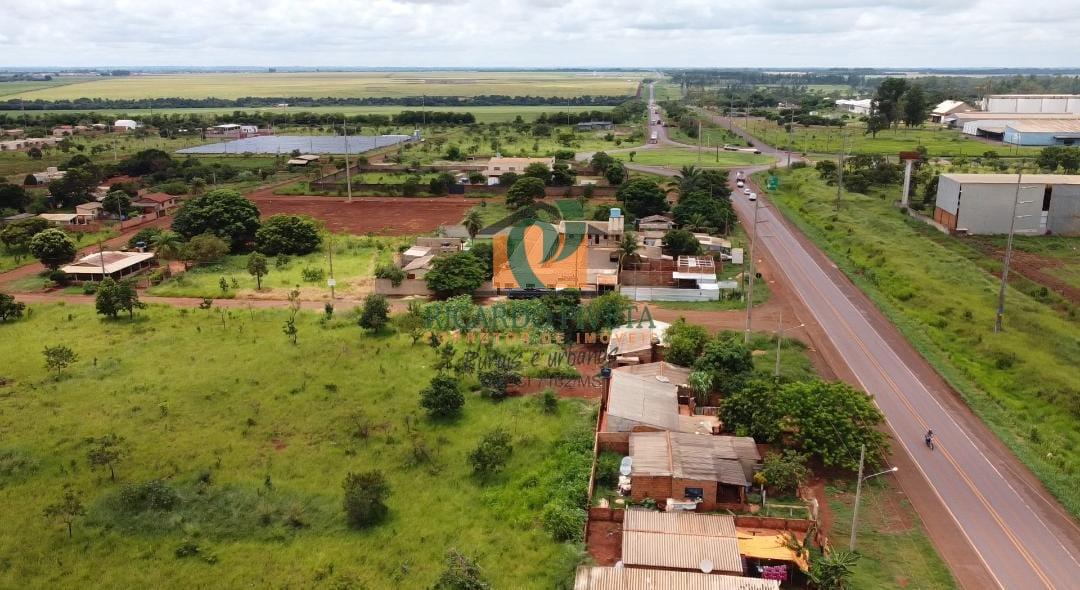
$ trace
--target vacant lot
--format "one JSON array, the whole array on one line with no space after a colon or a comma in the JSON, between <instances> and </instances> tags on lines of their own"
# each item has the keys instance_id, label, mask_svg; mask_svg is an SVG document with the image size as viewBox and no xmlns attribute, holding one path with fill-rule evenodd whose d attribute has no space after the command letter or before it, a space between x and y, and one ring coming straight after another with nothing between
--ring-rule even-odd
<instances>
[{"instance_id":1,"label":"vacant lot","mask_svg":"<svg viewBox=\"0 0 1080 590\"><path fill-rule=\"evenodd\" d=\"M514 96L571 97L586 95L633 95L644 74L625 72L599 75L565 72L354 72L332 73L227 73L150 75L110 78L23 92L10 96L17 98L55 100L86 98L131 99L176 97L193 98L214 97L232 99L248 96L267 97L359 98L370 97L505 95Z\"/></svg>"},{"instance_id":2,"label":"vacant lot","mask_svg":"<svg viewBox=\"0 0 1080 590\"><path fill-rule=\"evenodd\" d=\"M661 165L672 166L697 165L703 168L728 168L771 163L773 159L768 156L744 152L734 152L709 150L705 149L700 151L700 162L698 150L681 148L638 149L631 160L635 163L646 165ZM631 161L629 152L618 152L611 155L615 158L626 161Z\"/></svg>"},{"instance_id":3,"label":"vacant lot","mask_svg":"<svg viewBox=\"0 0 1080 590\"><path fill-rule=\"evenodd\" d=\"M1076 337L1078 326L1074 309L1058 300L1034 296L1016 285L1009 292L1003 333L993 333L998 281L991 271L993 259L973 260L978 254L971 247L897 211L888 201L845 192L842 210L834 211L835 189L823 184L812 169L784 173L780 191L772 195L774 203L828 254L833 261L877 304L1010 448L1033 470L1073 514L1080 514L1080 492L1075 484L1080 464L1080 379L1080 347Z\"/></svg>"},{"instance_id":4,"label":"vacant lot","mask_svg":"<svg viewBox=\"0 0 1080 590\"><path fill-rule=\"evenodd\" d=\"M451 197L429 198L357 197L349 204L344 198L324 197L293 197L269 196L264 193L249 196L258 206L263 217L279 213L308 215L322 221L330 231L357 234L390 235L395 236L420 234L435 231L439 226L459 223L465 212L477 203L476 199L455 198Z\"/></svg>"},{"instance_id":5,"label":"vacant lot","mask_svg":"<svg viewBox=\"0 0 1080 590\"><path fill-rule=\"evenodd\" d=\"M412 345L405 335L366 336L343 309L325 325L317 313L299 313L297 346L281 334L286 310L225 311L152 307L133 321L101 321L90 306L35 306L31 319L0 325L3 341L20 354L5 357L0 392L0 495L6 525L0 535L0 587L250 587L428 588L443 568L445 551L452 546L476 557L494 588L551 588L570 574L580 555L573 546L557 543L539 526L539 514L560 485L585 488L589 464L569 460L564 440L581 441L590 448L591 404L578 400L562 400L555 414L544 413L534 398L512 398L496 404L469 393L460 419L431 422L418 408L418 392L432 376L435 353L424 343ZM342 512L342 483L348 471L383 470L391 488L388 520L364 531L348 528ZM515 449L506 470L483 481L472 476L465 457L483 434L498 426L510 431ZM140 509L120 499L125 486L160 479L180 495L173 508ZM123 437L127 453L115 467L115 482L106 469L89 470L87 439L111 433ZM71 541L63 524L43 517L44 508L60 499L65 483L80 491L87 515L76 520ZM59 381L42 366L41 346L67 342L80 356Z\"/></svg>"}]
</instances>

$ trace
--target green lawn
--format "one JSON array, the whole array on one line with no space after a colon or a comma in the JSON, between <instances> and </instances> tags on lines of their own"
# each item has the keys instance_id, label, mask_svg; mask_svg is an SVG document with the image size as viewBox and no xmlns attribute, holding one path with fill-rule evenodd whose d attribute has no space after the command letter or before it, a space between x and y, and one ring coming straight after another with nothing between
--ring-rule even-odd
<instances>
[{"instance_id":1,"label":"green lawn","mask_svg":"<svg viewBox=\"0 0 1080 590\"><path fill-rule=\"evenodd\" d=\"M727 144L745 146L746 142L740 137L726 129L714 123L703 120L701 128L701 138L700 145L706 148L713 148ZM678 142L693 145L699 145L698 138L688 136L680 127L673 126L666 128L669 138Z\"/></svg>"},{"instance_id":2,"label":"green lawn","mask_svg":"<svg viewBox=\"0 0 1080 590\"><path fill-rule=\"evenodd\" d=\"M906 588L912 590L939 590L956 588L957 584L925 534L916 513L908 501L895 486L872 481L863 487L856 547L860 556L848 587L863 590ZM854 502L854 482L835 480L826 485L826 496L834 518L830 539L834 549L847 549L851 529L852 509Z\"/></svg>"},{"instance_id":3,"label":"green lawn","mask_svg":"<svg viewBox=\"0 0 1080 590\"><path fill-rule=\"evenodd\" d=\"M365 335L343 309L327 324L318 313L299 313L297 346L281 332L287 310L209 311L152 306L132 320L102 321L90 305L35 305L29 319L0 325L5 345L19 353L6 355L0 398L0 494L7 526L0 535L0 587L160 588L223 587L429 588L443 568L445 551L452 546L476 557L494 588L551 588L570 576L581 555L578 546L554 542L538 523L544 505L564 487L585 489L595 407L581 400L561 400L556 414L545 414L534 398L511 398L496 404L470 393L460 420L431 421L418 408L418 393L433 374L434 354L426 344L411 345L405 335ZM341 484L347 472L383 470L391 488L388 520L365 530L350 530L343 517ZM472 476L465 459L482 434L498 426L511 432L515 450L505 470L485 481ZM160 478L179 493L180 504L171 510L127 509L118 497L125 486ZM115 483L106 469L89 470L87 437L123 436L128 452L117 466ZM87 516L77 519L71 541L61 523L43 518L44 507L58 500L66 483L81 493ZM41 347L67 342L80 357L59 381L43 367ZM584 457L568 452L568 440L585 449ZM181 557L176 550L194 545L199 553Z\"/></svg>"},{"instance_id":4,"label":"green lawn","mask_svg":"<svg viewBox=\"0 0 1080 590\"><path fill-rule=\"evenodd\" d=\"M277 256L269 259L270 273L262 279L262 291L256 291L256 279L246 271L248 255L230 255L220 262L200 265L148 289L147 294L158 296L226 298L257 298L272 295L282 295L299 285L303 297L328 298L331 292L325 281L329 278L329 237L326 233L321 251L306 255L289 257L288 265L283 268L277 265ZM341 234L333 236L333 257L334 275L337 282L334 293L339 297L360 295L362 286L369 286L375 264L389 262L399 246L407 243L403 238L361 237ZM304 279L303 273L305 269L323 270L323 278L311 281ZM224 293L220 287L220 280L224 277L229 287Z\"/></svg>"},{"instance_id":5,"label":"green lawn","mask_svg":"<svg viewBox=\"0 0 1080 590\"><path fill-rule=\"evenodd\" d=\"M697 150L681 148L639 149L634 156L633 162L641 165L670 166L697 165L703 168L727 168L765 164L775 161L770 157L751 153L708 150L701 150L700 155ZM619 152L611 155L615 158L630 162L629 152Z\"/></svg>"},{"instance_id":6,"label":"green lawn","mask_svg":"<svg viewBox=\"0 0 1080 590\"><path fill-rule=\"evenodd\" d=\"M963 134L959 130L944 129L933 126L910 129L904 127L879 132L876 138L865 133L865 124L850 120L844 128L832 127L804 127L796 124L791 132L795 152L831 154L840 153L844 144L843 135L847 134L847 153L852 154L882 154L895 156L902 151L913 151L923 145L931 156L959 156L974 157L992 151L1003 157L1019 154L1028 156L1037 154L1042 148L1026 147L1018 148L979 141ZM750 119L748 131L766 143L784 150L788 143L788 134L782 125L763 119ZM743 125L743 120L738 120L738 125Z\"/></svg>"},{"instance_id":7,"label":"green lawn","mask_svg":"<svg viewBox=\"0 0 1080 590\"><path fill-rule=\"evenodd\" d=\"M975 261L970 246L907 217L885 200L846 193L840 213L834 210L835 189L824 185L812 169L782 173L781 189L771 197L780 210L809 236L874 301L1022 461L1026 463L1074 515L1080 514L1080 491L1075 483L1080 464L1080 351L1075 310L1038 299L1019 289L1008 290L1004 332L993 334L998 281L988 270L991 261Z\"/></svg>"},{"instance_id":8,"label":"green lawn","mask_svg":"<svg viewBox=\"0 0 1080 590\"><path fill-rule=\"evenodd\" d=\"M1080 238L1060 236L1014 236L1014 250L1032 254L1044 259L1048 262L1041 270L1075 288L1080 289ZM999 236L970 236L964 239L970 242L982 252L1004 252L1006 245L1006 238Z\"/></svg>"}]
</instances>

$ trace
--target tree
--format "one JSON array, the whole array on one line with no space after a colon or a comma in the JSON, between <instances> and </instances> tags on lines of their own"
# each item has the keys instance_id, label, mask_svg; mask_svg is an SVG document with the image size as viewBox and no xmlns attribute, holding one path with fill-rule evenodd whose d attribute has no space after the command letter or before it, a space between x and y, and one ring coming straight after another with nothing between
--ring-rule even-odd
<instances>
[{"instance_id":1,"label":"tree","mask_svg":"<svg viewBox=\"0 0 1080 590\"><path fill-rule=\"evenodd\" d=\"M184 245L179 235L172 231L165 230L159 232L150 239L149 244L152 250L159 259L167 261L179 259Z\"/></svg>"},{"instance_id":2,"label":"tree","mask_svg":"<svg viewBox=\"0 0 1080 590\"><path fill-rule=\"evenodd\" d=\"M529 176L525 176L516 181L508 190L506 196L506 206L512 209L518 209L533 205L536 200L545 197L545 185L543 181L537 178Z\"/></svg>"},{"instance_id":3,"label":"tree","mask_svg":"<svg viewBox=\"0 0 1080 590\"><path fill-rule=\"evenodd\" d=\"M685 367L690 367L702 353L706 344L710 341L709 332L702 326L688 323L685 318L680 317L671 323L665 334L667 348L665 358L668 362Z\"/></svg>"},{"instance_id":4,"label":"tree","mask_svg":"<svg viewBox=\"0 0 1080 590\"><path fill-rule=\"evenodd\" d=\"M31 239L37 234L51 227L48 221L39 217L32 217L7 224L0 232L0 238L8 252L19 255L28 252Z\"/></svg>"},{"instance_id":5,"label":"tree","mask_svg":"<svg viewBox=\"0 0 1080 590\"><path fill-rule=\"evenodd\" d=\"M454 548L447 550L446 559L446 568L440 575L433 588L435 590L489 590L491 585L483 579L483 572L476 562Z\"/></svg>"},{"instance_id":6,"label":"tree","mask_svg":"<svg viewBox=\"0 0 1080 590\"><path fill-rule=\"evenodd\" d=\"M669 209L665 192L653 181L641 177L627 182L620 187L616 196L624 205L627 211L639 219L652 215L664 213Z\"/></svg>"},{"instance_id":7,"label":"tree","mask_svg":"<svg viewBox=\"0 0 1080 590\"><path fill-rule=\"evenodd\" d=\"M459 252L448 255L436 257L432 263L431 268L424 278L427 285L438 297L443 298L465 294L470 294L480 287L485 279L485 269L483 263L475 256L469 252Z\"/></svg>"},{"instance_id":8,"label":"tree","mask_svg":"<svg viewBox=\"0 0 1080 590\"><path fill-rule=\"evenodd\" d=\"M507 395L509 387L520 384L522 380L519 363L511 355L500 355L492 365L478 372L478 379L484 396L497 401L504 399Z\"/></svg>"},{"instance_id":9,"label":"tree","mask_svg":"<svg viewBox=\"0 0 1080 590\"><path fill-rule=\"evenodd\" d=\"M479 210L473 208L465 216L463 220L463 224L470 237L474 239L479 232L483 225L482 217Z\"/></svg>"},{"instance_id":10,"label":"tree","mask_svg":"<svg viewBox=\"0 0 1080 590\"><path fill-rule=\"evenodd\" d=\"M46 346L43 351L45 359L45 365L48 370L55 370L59 380L63 369L78 361L78 356L72 349L65 345L57 345L55 346Z\"/></svg>"},{"instance_id":11,"label":"tree","mask_svg":"<svg viewBox=\"0 0 1080 590\"><path fill-rule=\"evenodd\" d=\"M814 560L810 567L809 578L814 587L820 590L844 590L847 581L851 576L859 558L859 554L841 550L835 550Z\"/></svg>"},{"instance_id":12,"label":"tree","mask_svg":"<svg viewBox=\"0 0 1080 590\"><path fill-rule=\"evenodd\" d=\"M362 310L358 322L361 327L372 332L378 332L389 322L389 304L387 299L384 295L373 293L366 296L364 300Z\"/></svg>"},{"instance_id":13,"label":"tree","mask_svg":"<svg viewBox=\"0 0 1080 590\"><path fill-rule=\"evenodd\" d=\"M0 210L7 209L23 212L30 201L30 196L22 187L16 184L4 182L0 184Z\"/></svg>"},{"instance_id":14,"label":"tree","mask_svg":"<svg viewBox=\"0 0 1080 590\"><path fill-rule=\"evenodd\" d=\"M0 293L0 322L5 322L9 319L16 319L21 318L25 307L24 303L16 301L14 296L8 294Z\"/></svg>"},{"instance_id":15,"label":"tree","mask_svg":"<svg viewBox=\"0 0 1080 590\"><path fill-rule=\"evenodd\" d=\"M879 86L874 101L878 111L884 116L888 126L897 126L901 119L901 101L908 89L908 83L905 79L886 77Z\"/></svg>"},{"instance_id":16,"label":"tree","mask_svg":"<svg viewBox=\"0 0 1080 590\"><path fill-rule=\"evenodd\" d=\"M608 292L600 296L593 298L583 310L584 325L577 326L578 330L597 332L626 324L630 318L630 313L634 306L628 298L616 292Z\"/></svg>"},{"instance_id":17,"label":"tree","mask_svg":"<svg viewBox=\"0 0 1080 590\"><path fill-rule=\"evenodd\" d=\"M662 242L664 248L671 256L676 257L683 255L697 255L701 254L702 250L700 243L697 239L690 231L681 229L669 230L664 236Z\"/></svg>"},{"instance_id":18,"label":"tree","mask_svg":"<svg viewBox=\"0 0 1080 590\"><path fill-rule=\"evenodd\" d=\"M386 517L389 511L384 501L389 497L391 489L382 472L377 470L358 473L348 472L343 484L344 495L343 506L349 525L358 528L364 527L377 523Z\"/></svg>"},{"instance_id":19,"label":"tree","mask_svg":"<svg viewBox=\"0 0 1080 590\"><path fill-rule=\"evenodd\" d=\"M459 161L464 159L464 156L460 148L456 145L451 145L448 149L446 155L446 159L450 161Z\"/></svg>"},{"instance_id":20,"label":"tree","mask_svg":"<svg viewBox=\"0 0 1080 590\"><path fill-rule=\"evenodd\" d=\"M867 119L865 133L872 134L872 138L876 138L877 133L881 131L889 128L889 121L886 115L873 107Z\"/></svg>"},{"instance_id":21,"label":"tree","mask_svg":"<svg viewBox=\"0 0 1080 590\"><path fill-rule=\"evenodd\" d=\"M449 189L457 183L454 176L446 172L442 172L430 180L428 189L430 194L435 195L445 195L451 190Z\"/></svg>"},{"instance_id":22,"label":"tree","mask_svg":"<svg viewBox=\"0 0 1080 590\"><path fill-rule=\"evenodd\" d=\"M116 295L117 306L120 310L125 311L129 314L129 318L133 318L134 310L146 308L146 304L139 300L138 292L132 280L125 280L119 282L117 286Z\"/></svg>"},{"instance_id":23,"label":"tree","mask_svg":"<svg viewBox=\"0 0 1080 590\"><path fill-rule=\"evenodd\" d=\"M321 245L321 238L318 225L311 217L304 216L281 214L275 214L266 219L258 228L255 233L256 249L265 255L272 256L280 254L297 255L304 255L316 251Z\"/></svg>"},{"instance_id":24,"label":"tree","mask_svg":"<svg viewBox=\"0 0 1080 590\"><path fill-rule=\"evenodd\" d=\"M521 178L516 172L507 172L503 172L498 178L498 182L499 186L511 187Z\"/></svg>"},{"instance_id":25,"label":"tree","mask_svg":"<svg viewBox=\"0 0 1080 590\"><path fill-rule=\"evenodd\" d=\"M547 165L541 162L533 162L524 169L522 176L526 178L534 178L538 179L545 184L547 184L551 181L552 171Z\"/></svg>"},{"instance_id":26,"label":"tree","mask_svg":"<svg viewBox=\"0 0 1080 590\"><path fill-rule=\"evenodd\" d=\"M249 274L255 277L257 281L257 290L261 290L261 278L269 273L269 266L266 257L259 252L253 252L248 258L246 267Z\"/></svg>"},{"instance_id":27,"label":"tree","mask_svg":"<svg viewBox=\"0 0 1080 590\"><path fill-rule=\"evenodd\" d=\"M473 473L482 477L486 477L501 470L507 463L513 450L510 433L503 428L497 428L484 435L476 447L469 453L468 460L473 469Z\"/></svg>"},{"instance_id":28,"label":"tree","mask_svg":"<svg viewBox=\"0 0 1080 590\"><path fill-rule=\"evenodd\" d=\"M458 415L464 405L465 400L457 381L446 375L437 375L431 381L428 386L421 391L421 406L428 412L429 416L436 418L446 418Z\"/></svg>"},{"instance_id":29,"label":"tree","mask_svg":"<svg viewBox=\"0 0 1080 590\"><path fill-rule=\"evenodd\" d=\"M182 260L199 264L215 261L220 259L228 254L229 246L227 242L213 234L208 233L194 236L181 248L180 255Z\"/></svg>"},{"instance_id":30,"label":"tree","mask_svg":"<svg viewBox=\"0 0 1080 590\"><path fill-rule=\"evenodd\" d=\"M88 166L68 169L62 177L52 180L48 186L51 195L61 206L70 207L88 201L99 182L100 178L97 173Z\"/></svg>"},{"instance_id":31,"label":"tree","mask_svg":"<svg viewBox=\"0 0 1080 590\"><path fill-rule=\"evenodd\" d=\"M602 175L606 173L607 169L615 162L615 159L604 151L597 151L592 157L590 161L590 165L593 171Z\"/></svg>"},{"instance_id":32,"label":"tree","mask_svg":"<svg viewBox=\"0 0 1080 590\"><path fill-rule=\"evenodd\" d=\"M692 220L705 224L700 228L705 229L726 230L734 225L736 217L729 198L712 196L700 189L689 193L684 193L673 210L674 219L681 225L693 225Z\"/></svg>"},{"instance_id":33,"label":"tree","mask_svg":"<svg viewBox=\"0 0 1080 590\"><path fill-rule=\"evenodd\" d=\"M245 198L237 191L226 189L218 189L188 200L181 206L172 223L172 229L182 236L188 239L207 233L215 235L227 241L232 249L238 249L253 240L259 227L259 211L253 202Z\"/></svg>"},{"instance_id":34,"label":"tree","mask_svg":"<svg viewBox=\"0 0 1080 590\"><path fill-rule=\"evenodd\" d=\"M400 328L410 335L413 346L417 343L423 335L425 330L425 320L423 314L423 305L420 301L414 300L409 300L406 314L400 316L398 320Z\"/></svg>"},{"instance_id":35,"label":"tree","mask_svg":"<svg viewBox=\"0 0 1080 590\"><path fill-rule=\"evenodd\" d=\"M782 453L769 453L764 459L761 475L768 487L780 494L797 492L799 487L803 485L810 475L810 471L806 466L807 456L786 448Z\"/></svg>"},{"instance_id":36,"label":"tree","mask_svg":"<svg viewBox=\"0 0 1080 590\"><path fill-rule=\"evenodd\" d=\"M29 243L29 252L48 268L55 270L60 266L72 262L76 256L77 248L74 242L66 233L59 229L52 228L40 232L33 236Z\"/></svg>"},{"instance_id":37,"label":"tree","mask_svg":"<svg viewBox=\"0 0 1080 590\"><path fill-rule=\"evenodd\" d=\"M902 110L901 117L904 123L909 127L916 127L926 121L930 107L927 99L922 87L918 84L912 84L903 95L902 102Z\"/></svg>"},{"instance_id":38,"label":"tree","mask_svg":"<svg viewBox=\"0 0 1080 590\"><path fill-rule=\"evenodd\" d=\"M43 158L43 153L40 148L35 146L30 148L27 153L30 158L34 160L39 160Z\"/></svg>"},{"instance_id":39,"label":"tree","mask_svg":"<svg viewBox=\"0 0 1080 590\"><path fill-rule=\"evenodd\" d=\"M113 190L108 193L102 201L102 208L106 213L122 215L126 217L132 211L131 198L128 194L122 191Z\"/></svg>"},{"instance_id":40,"label":"tree","mask_svg":"<svg viewBox=\"0 0 1080 590\"><path fill-rule=\"evenodd\" d=\"M685 165L680 168L680 173L674 176L672 181L668 183L668 187L675 190L680 195L696 190L699 179L701 177L702 171L693 165Z\"/></svg>"},{"instance_id":41,"label":"tree","mask_svg":"<svg viewBox=\"0 0 1080 590\"><path fill-rule=\"evenodd\" d=\"M77 518L87 514L81 499L81 494L70 484L65 484L62 498L57 502L46 506L43 512L45 517L54 520L58 520L66 525L70 540L73 534L73 525Z\"/></svg>"},{"instance_id":42,"label":"tree","mask_svg":"<svg viewBox=\"0 0 1080 590\"><path fill-rule=\"evenodd\" d=\"M575 180L576 174L566 163L558 163L553 166L550 181L551 186L572 186Z\"/></svg>"},{"instance_id":43,"label":"tree","mask_svg":"<svg viewBox=\"0 0 1080 590\"><path fill-rule=\"evenodd\" d=\"M621 269L628 258L636 257L638 248L639 247L637 237L635 233L627 230L624 234L617 248L619 255L619 265Z\"/></svg>"},{"instance_id":44,"label":"tree","mask_svg":"<svg viewBox=\"0 0 1080 590\"><path fill-rule=\"evenodd\" d=\"M747 346L729 334L723 334L706 343L699 358L694 363L694 369L710 373L713 378L713 384L725 392L730 392L741 387L745 380L753 370L753 360L751 352Z\"/></svg>"},{"instance_id":45,"label":"tree","mask_svg":"<svg viewBox=\"0 0 1080 590\"><path fill-rule=\"evenodd\" d=\"M603 174L604 177L611 186L621 186L627 179L628 175L628 171L624 164L620 161L616 160L606 168Z\"/></svg>"},{"instance_id":46,"label":"tree","mask_svg":"<svg viewBox=\"0 0 1080 590\"><path fill-rule=\"evenodd\" d=\"M119 312L117 297L118 286L115 280L110 277L105 277L97 287L95 293L95 306L97 313L109 317L116 318Z\"/></svg>"},{"instance_id":47,"label":"tree","mask_svg":"<svg viewBox=\"0 0 1080 590\"><path fill-rule=\"evenodd\" d=\"M97 438L90 438L86 441L92 445L87 455L91 470L101 467L108 467L111 481L115 481L115 467L128 453L126 440L114 433Z\"/></svg>"}]
</instances>

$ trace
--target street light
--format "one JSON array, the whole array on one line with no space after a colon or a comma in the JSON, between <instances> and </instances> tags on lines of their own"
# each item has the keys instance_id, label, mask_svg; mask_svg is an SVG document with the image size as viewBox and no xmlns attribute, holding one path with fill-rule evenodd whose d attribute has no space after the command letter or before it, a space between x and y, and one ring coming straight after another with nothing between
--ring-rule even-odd
<instances>
[{"instance_id":1,"label":"street light","mask_svg":"<svg viewBox=\"0 0 1080 590\"><path fill-rule=\"evenodd\" d=\"M859 469L856 492L849 543L849 551L855 551L858 511L861 495L861 488L863 482L877 476L897 472L899 467L894 467L880 472L865 476L863 474L865 455L865 443L860 448L860 456Z\"/></svg>"},{"instance_id":2,"label":"street light","mask_svg":"<svg viewBox=\"0 0 1080 590\"><path fill-rule=\"evenodd\" d=\"M749 282L747 291L746 314L746 324L744 336L744 344L748 344L751 336L752 318L753 286L756 275L754 263L754 252L757 239L758 212L760 208L759 201L755 199L754 206L753 231L751 237L749 255Z\"/></svg>"},{"instance_id":3,"label":"street light","mask_svg":"<svg viewBox=\"0 0 1080 590\"><path fill-rule=\"evenodd\" d=\"M782 308L778 315L777 342L774 377L779 378L780 374L781 358L781 348L783 339L783 335L785 331L793 330L801 328L805 326L805 322L798 325L784 329L782 326Z\"/></svg>"}]
</instances>

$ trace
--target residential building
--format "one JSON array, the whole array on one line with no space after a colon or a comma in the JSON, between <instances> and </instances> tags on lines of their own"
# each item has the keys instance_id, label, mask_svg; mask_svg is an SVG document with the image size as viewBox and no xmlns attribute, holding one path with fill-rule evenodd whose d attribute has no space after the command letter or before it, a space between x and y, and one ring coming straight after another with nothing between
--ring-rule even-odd
<instances>
[{"instance_id":1,"label":"residential building","mask_svg":"<svg viewBox=\"0 0 1080 590\"><path fill-rule=\"evenodd\" d=\"M484 171L485 176L487 176L489 185L493 185L498 184L499 177L504 173L509 172L513 172L519 175L522 174L529 165L537 163L543 164L550 169L553 168L555 161L553 157L541 158L524 158L502 157L497 156L491 158L488 162Z\"/></svg>"},{"instance_id":2,"label":"residential building","mask_svg":"<svg viewBox=\"0 0 1080 590\"><path fill-rule=\"evenodd\" d=\"M10 129L4 130L0 132L0 136L3 136L15 138L20 138L25 136L24 130L16 128L14 129Z\"/></svg>"},{"instance_id":3,"label":"residential building","mask_svg":"<svg viewBox=\"0 0 1080 590\"><path fill-rule=\"evenodd\" d=\"M152 266L154 261L154 254L150 252L105 251L88 255L75 262L60 269L75 281L101 281L105 276L118 279L134 274Z\"/></svg>"},{"instance_id":4,"label":"residential building","mask_svg":"<svg viewBox=\"0 0 1080 590\"><path fill-rule=\"evenodd\" d=\"M461 239L464 243L471 239L471 237L466 227L461 224L455 224L451 225L440 225L437 232L439 236L444 237Z\"/></svg>"},{"instance_id":5,"label":"residential building","mask_svg":"<svg viewBox=\"0 0 1080 590\"><path fill-rule=\"evenodd\" d=\"M114 121L113 125L113 131L124 132L131 131L141 126L141 124L133 120L127 119L122 119Z\"/></svg>"},{"instance_id":6,"label":"residential building","mask_svg":"<svg viewBox=\"0 0 1080 590\"><path fill-rule=\"evenodd\" d=\"M178 197L164 193L146 193L138 197L132 204L141 210L142 214L154 217L160 217L168 214L178 206Z\"/></svg>"},{"instance_id":7,"label":"residential building","mask_svg":"<svg viewBox=\"0 0 1080 590\"><path fill-rule=\"evenodd\" d=\"M43 213L37 216L44 219L53 225L58 226L80 225L81 224L86 223L78 214L72 213Z\"/></svg>"},{"instance_id":8,"label":"residential building","mask_svg":"<svg viewBox=\"0 0 1080 590\"><path fill-rule=\"evenodd\" d=\"M939 179L934 216L934 220L950 232L964 234L1008 234L1011 223L1016 234L1031 235L1056 234L1063 235L1080 235L1080 175L1024 175L1020 177L1014 174L942 174Z\"/></svg>"},{"instance_id":9,"label":"residential building","mask_svg":"<svg viewBox=\"0 0 1080 590\"><path fill-rule=\"evenodd\" d=\"M780 590L780 581L696 572L617 567L582 566L577 569L573 590Z\"/></svg>"},{"instance_id":10,"label":"residential building","mask_svg":"<svg viewBox=\"0 0 1080 590\"><path fill-rule=\"evenodd\" d=\"M932 123L943 124L951 116L957 113L968 112L974 109L964 101L950 100L945 100L938 104L930 113L929 119Z\"/></svg>"},{"instance_id":11,"label":"residential building","mask_svg":"<svg viewBox=\"0 0 1080 590\"><path fill-rule=\"evenodd\" d=\"M1080 114L1080 94L1004 94L1002 95L988 95L981 100L982 111L1000 113L1033 113Z\"/></svg>"},{"instance_id":12,"label":"residential building","mask_svg":"<svg viewBox=\"0 0 1080 590\"><path fill-rule=\"evenodd\" d=\"M710 436L682 432L660 431L656 432L631 432L629 436L629 455L632 461L630 477L631 497L636 503L651 498L661 505L667 504L670 508L696 510L707 512L728 508L743 509L746 502L746 492L761 461L754 439L748 437Z\"/></svg>"},{"instance_id":13,"label":"residential building","mask_svg":"<svg viewBox=\"0 0 1080 590\"><path fill-rule=\"evenodd\" d=\"M676 225L672 217L661 215L651 215L637 220L637 227L638 231L657 231L666 232L675 229Z\"/></svg>"},{"instance_id":14,"label":"residential building","mask_svg":"<svg viewBox=\"0 0 1080 590\"><path fill-rule=\"evenodd\" d=\"M54 180L65 177L66 171L60 170L54 166L49 166L45 171L41 172L32 173L28 176L33 178L36 185L45 185Z\"/></svg>"},{"instance_id":15,"label":"residential building","mask_svg":"<svg viewBox=\"0 0 1080 590\"><path fill-rule=\"evenodd\" d=\"M576 124L575 129L579 132L583 132L605 130L613 130L615 126L613 122L609 121L588 121L586 122L581 122Z\"/></svg>"},{"instance_id":16,"label":"residential building","mask_svg":"<svg viewBox=\"0 0 1080 590\"><path fill-rule=\"evenodd\" d=\"M676 268L672 275L677 286L718 292L715 263L711 256L678 256Z\"/></svg>"},{"instance_id":17,"label":"residential building","mask_svg":"<svg viewBox=\"0 0 1080 590\"><path fill-rule=\"evenodd\" d=\"M872 99L863 99L855 100L845 99L835 100L835 107L839 110L859 115L868 115L872 108Z\"/></svg>"},{"instance_id":18,"label":"residential building","mask_svg":"<svg viewBox=\"0 0 1080 590\"><path fill-rule=\"evenodd\" d=\"M611 329L608 340L607 355L609 359L614 358L617 365L636 364L648 364L659 360L659 349L665 345L665 336L669 323L653 320L643 323L633 323Z\"/></svg>"},{"instance_id":19,"label":"residential building","mask_svg":"<svg viewBox=\"0 0 1080 590\"><path fill-rule=\"evenodd\" d=\"M1026 146L1069 146L1080 145L1080 119L1041 119L1039 120L1031 120L1009 121L1004 126L1002 137L1002 141L1007 144Z\"/></svg>"},{"instance_id":20,"label":"residential building","mask_svg":"<svg viewBox=\"0 0 1080 590\"><path fill-rule=\"evenodd\" d=\"M73 126L69 125L61 125L56 127L52 128L51 133L54 137L62 137L74 135L74 130Z\"/></svg>"},{"instance_id":21,"label":"residential building","mask_svg":"<svg viewBox=\"0 0 1080 590\"><path fill-rule=\"evenodd\" d=\"M690 369L662 361L643 364L633 364L613 369L602 404L603 415L599 431L610 433L627 433L653 431L668 431L704 434L719 432L720 425L715 416L695 415L694 397L688 388ZM651 332L626 333L624 340L619 341L619 350L609 352L620 355L624 345L632 349L643 345L647 337L650 347L655 334ZM627 436L608 438L623 443L630 442Z\"/></svg>"},{"instance_id":22,"label":"residential building","mask_svg":"<svg viewBox=\"0 0 1080 590\"><path fill-rule=\"evenodd\" d=\"M740 554L734 518L729 515L704 515L679 511L663 512L631 508L625 511L623 524L622 547L622 562L629 568L656 568L697 572L707 569L711 573L741 575L745 572Z\"/></svg>"},{"instance_id":23,"label":"residential building","mask_svg":"<svg viewBox=\"0 0 1080 590\"><path fill-rule=\"evenodd\" d=\"M103 206L101 202L95 201L89 202L77 205L75 209L76 215L80 217L82 223L89 223L98 219L101 218Z\"/></svg>"},{"instance_id":24,"label":"residential building","mask_svg":"<svg viewBox=\"0 0 1080 590\"><path fill-rule=\"evenodd\" d=\"M19 213L14 215L8 216L0 219L0 226L6 225L14 222L35 217L37 216L32 213Z\"/></svg>"},{"instance_id":25,"label":"residential building","mask_svg":"<svg viewBox=\"0 0 1080 590\"><path fill-rule=\"evenodd\" d=\"M207 137L218 137L241 138L255 136L259 134L258 127L254 125L228 124L222 124L206 128L206 133Z\"/></svg>"}]
</instances>

